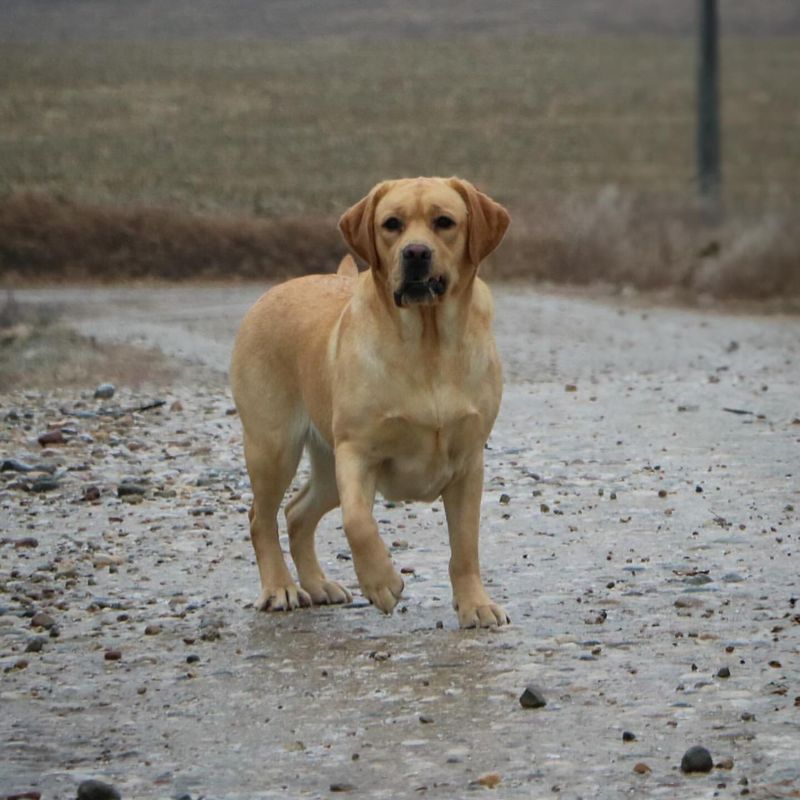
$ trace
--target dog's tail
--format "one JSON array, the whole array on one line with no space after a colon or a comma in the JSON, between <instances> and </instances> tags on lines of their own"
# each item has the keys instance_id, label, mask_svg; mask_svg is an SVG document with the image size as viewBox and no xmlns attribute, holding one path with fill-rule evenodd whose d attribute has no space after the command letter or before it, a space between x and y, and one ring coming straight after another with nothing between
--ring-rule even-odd
<instances>
[{"instance_id":1,"label":"dog's tail","mask_svg":"<svg viewBox=\"0 0 800 800\"><path fill-rule=\"evenodd\" d=\"M337 270L337 275L350 278L357 278L358 274L358 268L355 261L351 255L347 253L341 261Z\"/></svg>"}]
</instances>

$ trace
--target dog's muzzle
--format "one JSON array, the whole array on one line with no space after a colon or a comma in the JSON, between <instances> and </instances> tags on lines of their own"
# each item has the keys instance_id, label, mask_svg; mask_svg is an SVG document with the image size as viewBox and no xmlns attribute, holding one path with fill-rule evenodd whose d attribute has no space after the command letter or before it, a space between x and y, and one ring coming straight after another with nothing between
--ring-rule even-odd
<instances>
[{"instance_id":1,"label":"dog's muzzle","mask_svg":"<svg viewBox=\"0 0 800 800\"><path fill-rule=\"evenodd\" d=\"M446 292L447 285L444 277L431 275L432 258L433 254L428 246L421 244L409 244L403 248L402 255L403 282L399 290L394 293L395 304L399 307L412 304L429 304L434 302Z\"/></svg>"},{"instance_id":2,"label":"dog's muzzle","mask_svg":"<svg viewBox=\"0 0 800 800\"><path fill-rule=\"evenodd\" d=\"M414 304L432 304L440 297L445 294L447 287L445 277L431 277L425 281L405 282L398 291L394 292L394 300L397 307L402 307Z\"/></svg>"}]
</instances>

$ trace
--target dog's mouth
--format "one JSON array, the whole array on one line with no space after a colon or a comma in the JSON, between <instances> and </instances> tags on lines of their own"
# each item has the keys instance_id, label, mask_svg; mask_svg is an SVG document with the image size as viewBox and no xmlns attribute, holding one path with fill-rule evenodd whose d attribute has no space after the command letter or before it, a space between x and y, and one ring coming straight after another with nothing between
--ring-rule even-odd
<instances>
[{"instance_id":1,"label":"dog's mouth","mask_svg":"<svg viewBox=\"0 0 800 800\"><path fill-rule=\"evenodd\" d=\"M399 290L394 292L394 301L397 307L401 308L410 305L432 305L447 291L447 280L442 276L436 276L423 281L409 281L404 283Z\"/></svg>"}]
</instances>

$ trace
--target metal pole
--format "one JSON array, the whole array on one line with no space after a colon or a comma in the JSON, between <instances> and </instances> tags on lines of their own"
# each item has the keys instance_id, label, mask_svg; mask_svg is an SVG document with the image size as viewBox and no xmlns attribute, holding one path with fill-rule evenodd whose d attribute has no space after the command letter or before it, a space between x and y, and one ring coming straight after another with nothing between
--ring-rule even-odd
<instances>
[{"instance_id":1,"label":"metal pole","mask_svg":"<svg viewBox=\"0 0 800 800\"><path fill-rule=\"evenodd\" d=\"M718 27L718 9L717 0L698 0L700 17L699 22L699 41L697 87L697 138L698 186L701 198L712 210L718 211L720 203L721 177L720 158L719 76Z\"/></svg>"}]
</instances>

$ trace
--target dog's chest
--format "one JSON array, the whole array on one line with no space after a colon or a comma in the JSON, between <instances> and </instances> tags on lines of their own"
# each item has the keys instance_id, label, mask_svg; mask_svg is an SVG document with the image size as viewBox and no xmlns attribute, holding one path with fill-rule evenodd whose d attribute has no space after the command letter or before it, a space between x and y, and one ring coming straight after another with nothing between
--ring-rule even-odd
<instances>
[{"instance_id":1,"label":"dog's chest","mask_svg":"<svg viewBox=\"0 0 800 800\"><path fill-rule=\"evenodd\" d=\"M380 461L378 476L378 488L385 497L394 500L435 500L453 479L464 472L468 463L483 446L496 414L495 404L480 397L469 398L451 389L439 389L435 391L414 394L414 405L400 404L392 407L382 415L374 441Z\"/></svg>"}]
</instances>

